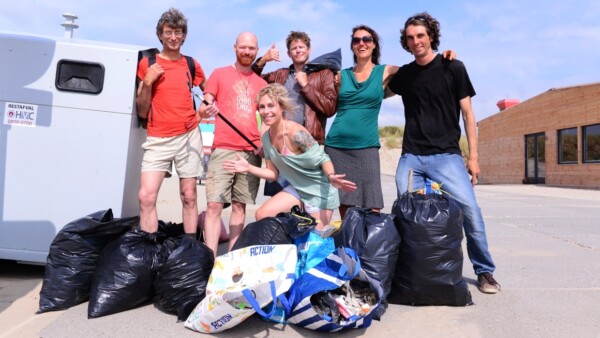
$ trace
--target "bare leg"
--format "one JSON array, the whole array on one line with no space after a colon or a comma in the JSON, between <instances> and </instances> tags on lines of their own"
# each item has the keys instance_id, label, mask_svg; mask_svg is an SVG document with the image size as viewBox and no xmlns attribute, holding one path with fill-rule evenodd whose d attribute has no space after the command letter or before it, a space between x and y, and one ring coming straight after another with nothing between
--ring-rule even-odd
<instances>
[{"instance_id":1,"label":"bare leg","mask_svg":"<svg viewBox=\"0 0 600 338\"><path fill-rule=\"evenodd\" d=\"M266 217L272 217L276 215L281 212L290 212L293 206L298 205L302 205L301 201L291 194L285 191L281 191L268 200L256 211L255 216L255 220L260 220Z\"/></svg>"},{"instance_id":2,"label":"bare leg","mask_svg":"<svg viewBox=\"0 0 600 338\"><path fill-rule=\"evenodd\" d=\"M213 254L216 258L219 241L219 237L221 232L221 215L223 208L223 203L215 202L208 202L205 217L204 227L205 243L213 252Z\"/></svg>"},{"instance_id":3,"label":"bare leg","mask_svg":"<svg viewBox=\"0 0 600 338\"><path fill-rule=\"evenodd\" d=\"M329 224L333 215L333 210L328 209L324 209L314 213L309 214L316 219L317 223L316 230L323 230L324 227Z\"/></svg>"},{"instance_id":4,"label":"bare leg","mask_svg":"<svg viewBox=\"0 0 600 338\"><path fill-rule=\"evenodd\" d=\"M180 178L180 193L183 207L182 216L184 228L185 233L190 234L196 234L198 226L198 214L197 199L196 178Z\"/></svg>"},{"instance_id":5,"label":"bare leg","mask_svg":"<svg viewBox=\"0 0 600 338\"><path fill-rule=\"evenodd\" d=\"M140 206L140 225L141 229L150 233L158 232L158 218L156 206L157 200L157 196L166 172L141 172L141 178L140 189L138 195Z\"/></svg>"},{"instance_id":6,"label":"bare leg","mask_svg":"<svg viewBox=\"0 0 600 338\"><path fill-rule=\"evenodd\" d=\"M245 214L246 204L236 201L232 201L232 211L229 224L230 234L229 249L230 251L242 231L244 225L245 219Z\"/></svg>"}]
</instances>

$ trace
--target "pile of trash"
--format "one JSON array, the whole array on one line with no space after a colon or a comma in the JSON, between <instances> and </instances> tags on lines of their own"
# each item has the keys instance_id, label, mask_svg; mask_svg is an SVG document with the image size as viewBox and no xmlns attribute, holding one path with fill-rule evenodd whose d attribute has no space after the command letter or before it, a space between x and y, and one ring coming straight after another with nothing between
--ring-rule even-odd
<instances>
[{"instance_id":1,"label":"pile of trash","mask_svg":"<svg viewBox=\"0 0 600 338\"><path fill-rule=\"evenodd\" d=\"M115 219L110 209L97 212L67 224L56 236L50 247L40 298L39 313L64 309L88 301L88 318L96 318L127 310L151 300L158 310L174 315L186 328L205 333L216 333L232 328L256 313L267 320L327 332L369 327L373 319L380 320L389 303L411 305L443 305L462 306L472 304L470 294L462 277L462 216L454 200L442 194L441 185L433 184L422 191L406 193L395 202L392 215L361 208L350 208L341 224L326 233L316 230L316 220L295 206L290 212L267 218L246 225L230 252L215 258L212 251L200 240L185 235L181 224L159 222L159 231L151 234L139 229L139 217ZM432 210L436 210L439 217L430 217Z\"/></svg>"},{"instance_id":2,"label":"pile of trash","mask_svg":"<svg viewBox=\"0 0 600 338\"><path fill-rule=\"evenodd\" d=\"M64 226L56 236L50 247L41 290L38 313L65 309L89 300L88 318L96 318L130 309L146 301L152 300L157 308L168 313L177 315L180 320L185 320L196 304L205 297L205 288L214 263L213 253L205 244L184 235L182 224L159 222L159 232L151 234L139 229L139 217L113 219L112 209L94 213L76 220Z\"/></svg>"}]
</instances>

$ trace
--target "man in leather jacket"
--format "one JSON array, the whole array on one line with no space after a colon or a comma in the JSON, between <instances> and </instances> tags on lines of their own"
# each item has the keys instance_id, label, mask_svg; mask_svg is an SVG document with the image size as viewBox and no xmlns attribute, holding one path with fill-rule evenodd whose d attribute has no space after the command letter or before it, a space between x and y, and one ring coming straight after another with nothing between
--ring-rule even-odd
<instances>
[{"instance_id":1,"label":"man in leather jacket","mask_svg":"<svg viewBox=\"0 0 600 338\"><path fill-rule=\"evenodd\" d=\"M261 74L264 67L269 61L280 61L279 52L273 44L265 54L252 65L252 70L259 75L269 83L279 83L285 87L297 108L294 112L286 112L286 118L294 121L304 126L318 143L322 145L325 139L325 131L327 119L336 113L337 93L334 82L335 73L330 69L323 69L308 73L304 69L309 60L311 50L309 36L304 32L291 31L286 40L287 52L293 63L288 68L281 68L266 74ZM266 182L264 195L272 196L279 192L288 183L283 179L279 182Z\"/></svg>"},{"instance_id":2,"label":"man in leather jacket","mask_svg":"<svg viewBox=\"0 0 600 338\"><path fill-rule=\"evenodd\" d=\"M311 50L310 45L310 39L306 33L292 31L286 39L287 53L292 60L292 65L266 74L261 74L265 64L271 61L279 61L279 52L273 44L267 52L251 66L254 71L269 83L278 83L284 85L299 108L294 112L286 117L305 126L319 144L324 144L326 122L327 118L333 116L336 111L337 92L334 83L334 72L329 69L324 69L308 74L302 69L308 62Z\"/></svg>"}]
</instances>

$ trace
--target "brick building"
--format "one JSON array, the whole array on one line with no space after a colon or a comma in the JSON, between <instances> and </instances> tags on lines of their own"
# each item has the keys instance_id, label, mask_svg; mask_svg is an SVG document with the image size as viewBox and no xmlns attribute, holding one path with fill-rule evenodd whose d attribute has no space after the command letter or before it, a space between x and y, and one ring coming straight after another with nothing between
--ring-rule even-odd
<instances>
[{"instance_id":1,"label":"brick building","mask_svg":"<svg viewBox=\"0 0 600 338\"><path fill-rule=\"evenodd\" d=\"M478 122L479 161L481 169L479 180L481 184L506 184L537 183L549 185L600 189L600 83L582 85L551 89L521 103L515 100L501 100L498 104L500 112Z\"/></svg>"}]
</instances>

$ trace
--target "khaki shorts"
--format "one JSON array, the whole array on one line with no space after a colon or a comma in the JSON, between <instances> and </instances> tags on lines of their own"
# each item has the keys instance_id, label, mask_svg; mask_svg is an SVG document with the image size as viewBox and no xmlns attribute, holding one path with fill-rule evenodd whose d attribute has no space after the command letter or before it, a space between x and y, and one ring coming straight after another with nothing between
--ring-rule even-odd
<instances>
[{"instance_id":1,"label":"khaki shorts","mask_svg":"<svg viewBox=\"0 0 600 338\"><path fill-rule=\"evenodd\" d=\"M206 183L206 194L207 202L218 202L227 205L234 201L246 204L254 204L259 187L260 179L253 175L245 173L231 173L223 168L224 160L228 159L237 160L236 154L240 154L244 158L251 164L258 167L261 166L262 159L251 151L237 151L217 148L212 151L208 167Z\"/></svg>"},{"instance_id":2,"label":"khaki shorts","mask_svg":"<svg viewBox=\"0 0 600 338\"><path fill-rule=\"evenodd\" d=\"M190 178L200 176L203 170L202 161L202 142L200 133L197 127L186 133L171 137L156 137L148 136L142 147L144 151L142 164L141 168L142 172L153 171L166 171L166 178L171 176L172 164L174 163L176 171L180 178Z\"/></svg>"}]
</instances>

